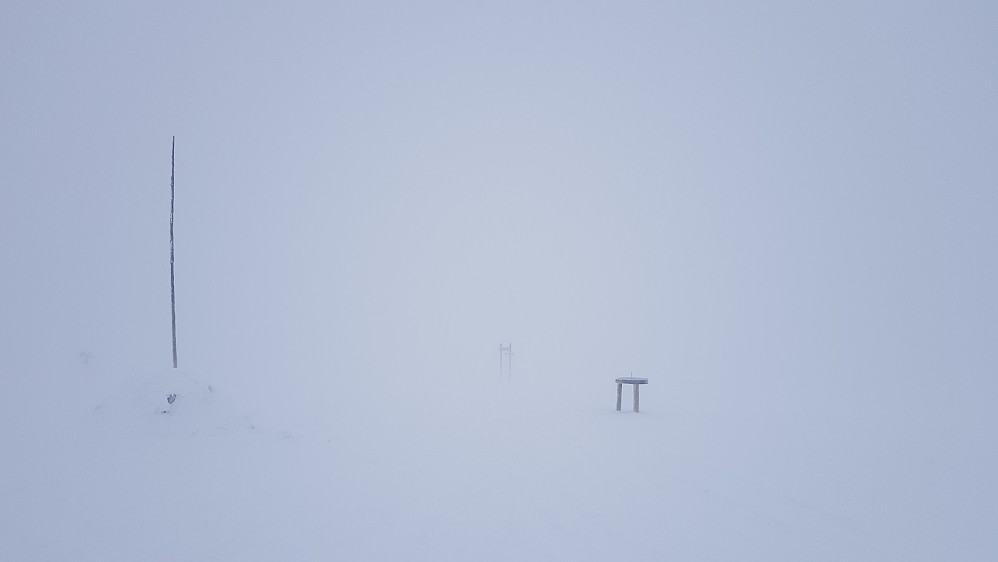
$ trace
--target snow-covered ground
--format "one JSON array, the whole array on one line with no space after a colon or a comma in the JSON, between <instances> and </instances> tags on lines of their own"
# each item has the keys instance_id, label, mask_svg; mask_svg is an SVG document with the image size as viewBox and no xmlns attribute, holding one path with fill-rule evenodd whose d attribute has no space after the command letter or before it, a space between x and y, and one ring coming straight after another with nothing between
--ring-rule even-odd
<instances>
[{"instance_id":1,"label":"snow-covered ground","mask_svg":"<svg viewBox=\"0 0 998 562\"><path fill-rule=\"evenodd\" d=\"M180 2L2 2L0 10L0 562L192 560L549 561L998 561L998 46L996 2L396 2ZM615 376L649 377L638 415L614 412ZM513 379L498 377L499 342L514 344ZM170 367L174 300L181 371Z\"/></svg>"},{"instance_id":2,"label":"snow-covered ground","mask_svg":"<svg viewBox=\"0 0 998 562\"><path fill-rule=\"evenodd\" d=\"M249 395L213 385L211 374L166 370L107 372L83 362L78 368L8 379L0 418L4 459L0 467L0 560L760 560L990 560L997 552L993 441L972 441L990 434L989 427L950 432L928 411L918 426L877 413L881 427L868 426L861 416L795 409L710 406L709 391L660 374L642 391L642 414L615 413L613 378L566 379L473 377L406 384L341 380L339 391L305 403L325 406L294 411L275 401L240 402Z\"/></svg>"}]
</instances>

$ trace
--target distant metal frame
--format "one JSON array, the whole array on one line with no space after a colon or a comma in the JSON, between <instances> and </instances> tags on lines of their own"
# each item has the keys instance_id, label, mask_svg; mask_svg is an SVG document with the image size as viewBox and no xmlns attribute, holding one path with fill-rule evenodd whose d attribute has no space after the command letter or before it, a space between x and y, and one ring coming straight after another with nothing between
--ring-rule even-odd
<instances>
[{"instance_id":1,"label":"distant metal frame","mask_svg":"<svg viewBox=\"0 0 998 562\"><path fill-rule=\"evenodd\" d=\"M500 343L499 348L499 360L500 358L499 368L500 378L502 378L505 372L506 379L511 381L511 370L512 348L512 344L504 345Z\"/></svg>"}]
</instances>

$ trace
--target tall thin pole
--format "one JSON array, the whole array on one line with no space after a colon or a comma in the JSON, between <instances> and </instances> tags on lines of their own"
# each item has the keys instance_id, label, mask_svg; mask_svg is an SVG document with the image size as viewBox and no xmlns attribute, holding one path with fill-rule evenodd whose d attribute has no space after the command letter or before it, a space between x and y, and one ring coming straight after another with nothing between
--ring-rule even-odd
<instances>
[{"instance_id":1,"label":"tall thin pole","mask_svg":"<svg viewBox=\"0 0 998 562\"><path fill-rule=\"evenodd\" d=\"M172 140L171 157L171 201L170 224L170 260L171 282L171 306L172 328L173 362L173 368L178 368L177 349L176 324L175 274L174 269L174 202L175 196L174 181L175 177L174 173L175 169L175 135Z\"/></svg>"}]
</instances>

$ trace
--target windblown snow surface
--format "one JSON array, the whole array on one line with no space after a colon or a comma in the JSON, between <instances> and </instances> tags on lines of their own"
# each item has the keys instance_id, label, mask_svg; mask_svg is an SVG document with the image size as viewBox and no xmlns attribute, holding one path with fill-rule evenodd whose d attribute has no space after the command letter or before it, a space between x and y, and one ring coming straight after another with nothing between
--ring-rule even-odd
<instances>
[{"instance_id":1,"label":"windblown snow surface","mask_svg":"<svg viewBox=\"0 0 998 562\"><path fill-rule=\"evenodd\" d=\"M4 461L0 466L0 560L989 560L997 551L993 443L984 439L991 430L953 418L941 395L910 410L884 403L894 414L886 416L871 403L869 414L836 415L837 404L804 403L796 409L756 408L751 391L734 401L677 377L658 373L642 391L642 413L614 412L615 390L612 377L581 377L572 385L557 377L457 377L411 382L342 379L324 396L299 397L297 410L286 406L277 390L271 400L213 385L211 374L166 370L108 372L85 356L76 368L17 376L7 381L2 420Z\"/></svg>"}]
</instances>

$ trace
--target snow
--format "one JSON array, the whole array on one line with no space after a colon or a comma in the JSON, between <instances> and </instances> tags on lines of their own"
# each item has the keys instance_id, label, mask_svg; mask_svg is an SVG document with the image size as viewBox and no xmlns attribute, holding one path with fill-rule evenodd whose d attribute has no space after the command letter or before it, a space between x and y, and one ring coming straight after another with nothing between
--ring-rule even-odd
<instances>
[{"instance_id":1,"label":"snow","mask_svg":"<svg viewBox=\"0 0 998 562\"><path fill-rule=\"evenodd\" d=\"M34 2L6 2L0 12L0 108L0 319L0 562L64 560L531 560L998 561L998 157L998 46L993 3L758 3L664 2L483 3L305 2L295 4L86 2L67 10ZM176 137L176 319L180 370L173 370L168 223ZM640 414L614 412L616 377L643 377ZM512 379L499 377L500 344L513 345Z\"/></svg>"},{"instance_id":2,"label":"snow","mask_svg":"<svg viewBox=\"0 0 998 562\"><path fill-rule=\"evenodd\" d=\"M823 422L824 413L753 412L751 405L731 410L688 401L697 391L663 375L653 376L642 392L642 413L614 412L614 377L567 386L560 378L487 377L384 384L355 379L324 399L326 408L297 412L269 403L244 404L205 374L168 369L133 372L102 371L87 365L43 375L13 377L0 419L8 430L3 439L0 559L7 560L515 560L675 559L680 560L987 560L998 550L993 533L995 476L953 454L940 457L933 436L864 426L862 419L837 428Z\"/></svg>"}]
</instances>

